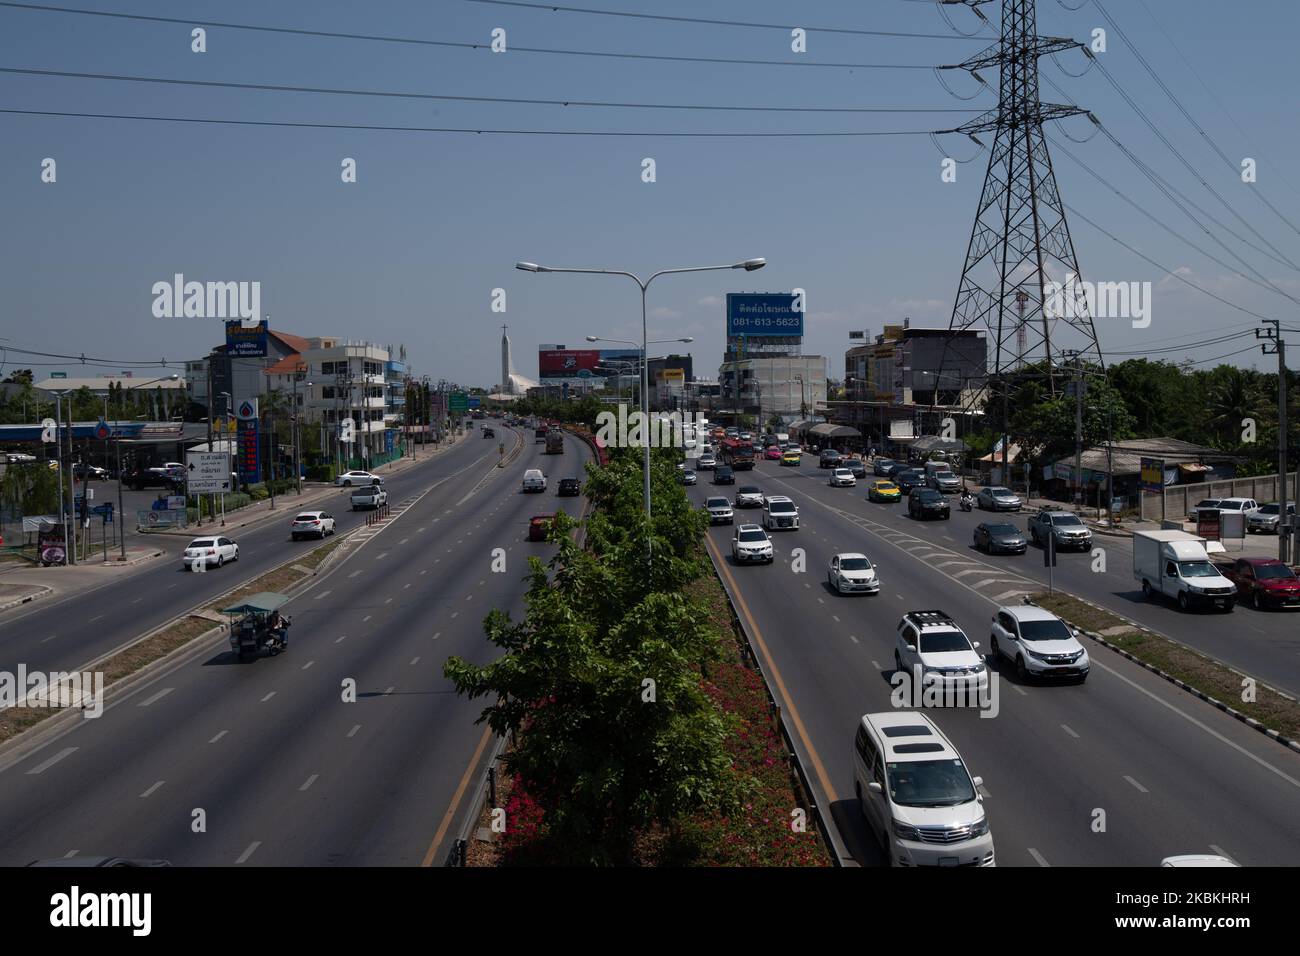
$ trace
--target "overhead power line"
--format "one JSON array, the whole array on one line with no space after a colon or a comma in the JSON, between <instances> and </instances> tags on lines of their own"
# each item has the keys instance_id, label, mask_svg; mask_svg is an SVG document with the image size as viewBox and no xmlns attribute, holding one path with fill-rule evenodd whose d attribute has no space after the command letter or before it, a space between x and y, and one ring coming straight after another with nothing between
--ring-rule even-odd
<instances>
[{"instance_id":1,"label":"overhead power line","mask_svg":"<svg viewBox=\"0 0 1300 956\"><path fill-rule=\"evenodd\" d=\"M682 104L672 104L458 95L395 91L387 91L214 81L7 67L0 67L0 73L187 86L246 90L430 100L551 106L678 110L758 112L862 113L969 113L977 110L956 108L862 107L801 107Z\"/></svg>"},{"instance_id":2,"label":"overhead power line","mask_svg":"<svg viewBox=\"0 0 1300 956\"><path fill-rule=\"evenodd\" d=\"M971 39L949 34L935 34L818 26L796 23L782 24L680 16L630 11L620 11L528 2L521 0L466 0L464 2L529 9L540 12L551 12L614 17L705 25L762 29L771 29L787 31L798 28L811 32L847 35L901 38L945 39Z\"/></svg>"},{"instance_id":3,"label":"overhead power line","mask_svg":"<svg viewBox=\"0 0 1300 956\"><path fill-rule=\"evenodd\" d=\"M0 0L0 7L147 22L166 23L319 38L353 40L491 52L490 43L477 43L410 37L313 30L216 21L196 18L186 19L153 15L131 14L46 5L31 4ZM897 64L811 61L805 58L784 60L733 58L596 51L520 46L512 45L508 48L511 53L523 53L688 63L817 68L903 70L933 70L933 64Z\"/></svg>"},{"instance_id":4,"label":"overhead power line","mask_svg":"<svg viewBox=\"0 0 1300 956\"><path fill-rule=\"evenodd\" d=\"M442 127L242 120L190 117L182 117L0 108L0 113L23 115L242 126L403 132L449 133L529 136L719 138L847 138L887 136L930 135L930 130L880 131L765 132L744 131L736 132L680 131L603 131Z\"/></svg>"}]
</instances>

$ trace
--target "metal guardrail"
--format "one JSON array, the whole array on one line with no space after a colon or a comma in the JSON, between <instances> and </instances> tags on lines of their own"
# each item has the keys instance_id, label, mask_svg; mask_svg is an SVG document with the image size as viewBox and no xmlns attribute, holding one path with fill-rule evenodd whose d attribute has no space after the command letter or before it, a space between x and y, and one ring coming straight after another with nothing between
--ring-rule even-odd
<instances>
[{"instance_id":1,"label":"metal guardrail","mask_svg":"<svg viewBox=\"0 0 1300 956\"><path fill-rule=\"evenodd\" d=\"M506 736L498 736L495 740L486 762L486 768L467 806L455 839L452 840L443 866L449 867L463 867L467 865L467 853L470 842L474 837L479 818L486 807L496 806L497 788L497 765L507 740Z\"/></svg>"}]
</instances>

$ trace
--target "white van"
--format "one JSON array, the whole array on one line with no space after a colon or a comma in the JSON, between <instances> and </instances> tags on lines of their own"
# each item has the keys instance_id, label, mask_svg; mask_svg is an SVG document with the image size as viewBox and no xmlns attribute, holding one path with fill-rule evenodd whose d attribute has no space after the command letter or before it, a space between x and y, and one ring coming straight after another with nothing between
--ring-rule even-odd
<instances>
[{"instance_id":1,"label":"white van","mask_svg":"<svg viewBox=\"0 0 1300 956\"><path fill-rule=\"evenodd\" d=\"M953 745L924 713L897 711L863 715L856 731L854 760L856 795L869 829L876 835L893 866L995 866L993 841L979 791L983 779L971 776Z\"/></svg>"},{"instance_id":2,"label":"white van","mask_svg":"<svg viewBox=\"0 0 1300 956\"><path fill-rule=\"evenodd\" d=\"M1133 575L1141 584L1143 593L1149 600L1156 592L1175 599L1180 609L1185 611L1195 608L1216 607L1225 611L1231 611L1237 599L1237 587L1221 574L1208 556L1206 539L1176 529L1153 531L1134 531L1133 536ZM1221 550L1222 545L1214 541L1213 546Z\"/></svg>"},{"instance_id":3,"label":"white van","mask_svg":"<svg viewBox=\"0 0 1300 956\"><path fill-rule=\"evenodd\" d=\"M522 491L526 493L529 492L544 492L546 489L546 479L542 472L538 469L527 469L524 474L522 484Z\"/></svg>"}]
</instances>

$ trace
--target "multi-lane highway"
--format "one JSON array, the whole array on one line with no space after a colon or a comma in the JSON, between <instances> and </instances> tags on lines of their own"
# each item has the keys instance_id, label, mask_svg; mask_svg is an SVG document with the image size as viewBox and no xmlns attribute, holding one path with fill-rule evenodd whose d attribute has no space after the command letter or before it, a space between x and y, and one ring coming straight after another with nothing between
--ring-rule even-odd
<instances>
[{"instance_id":1,"label":"multi-lane highway","mask_svg":"<svg viewBox=\"0 0 1300 956\"><path fill-rule=\"evenodd\" d=\"M1008 666L1000 668L997 717L982 718L976 710L939 709L933 716L985 784L984 793L1000 865L1156 865L1165 856L1188 852L1220 853L1247 865L1290 864L1300 858L1300 834L1292 823L1300 800L1300 756L1108 651L1090 645L1094 667L1086 685L1019 684ZM750 629L760 635L812 781L851 854L862 863L881 864L885 857L864 826L855 800L852 761L854 728L862 713L889 710L896 624L907 610L946 609L986 652L994 609L1041 589L1039 556L990 558L970 548L972 528L986 516L954 513L952 521L910 522L903 506L868 503L863 483L855 489L830 489L825 473L808 460L798 471L767 463L737 476L737 485L713 488L705 471L690 495L701 503L710 493L733 495L738 485L755 483L767 494L788 494L800 506L801 530L773 533L777 560L770 566L735 566L730 557L731 527L717 526L709 532L712 554ZM884 583L879 595L838 596L826 586L826 563L840 551L863 551L876 562ZM1055 582L1066 589L1092 573L1071 568L1075 556L1062 555ZM806 573L791 570L795 547L806 552ZM1124 558L1111 555L1112 575L1124 573ZM759 511L738 510L737 521L758 520ZM1199 625L1205 629L1234 620L1223 616Z\"/></svg>"},{"instance_id":2,"label":"multi-lane highway","mask_svg":"<svg viewBox=\"0 0 1300 956\"><path fill-rule=\"evenodd\" d=\"M190 538L158 534L155 539L168 553L143 566L120 573L99 587L0 614L0 669L12 670L20 661L30 669L53 670L79 667L187 611L206 604L219 595L316 546L315 540L291 541L288 527L298 510L294 495L280 497L276 517L229 534L240 547L240 561L199 575L183 570L179 554ZM499 459L498 442L479 440L476 432L431 457L398 470L384 480L391 506L424 490L437 481L483 468ZM330 511L336 518L339 536L365 523L368 512L351 512L349 502L350 489L338 488L333 494L304 507ZM206 526L194 529L194 538L209 530Z\"/></svg>"},{"instance_id":3,"label":"multi-lane highway","mask_svg":"<svg viewBox=\"0 0 1300 956\"><path fill-rule=\"evenodd\" d=\"M549 556L553 546L526 541L528 520L534 513L564 510L579 515L585 498L554 499L559 477L581 477L586 447L568 437L564 456L545 456L525 432L522 454L503 469L496 468L496 443L470 441L432 463L389 483L397 517L292 599L292 637L286 655L238 664L222 641L213 641L114 699L99 719L75 719L0 755L0 866L79 853L159 858L183 865L405 865L443 859L451 821L464 811L469 782L480 769L488 736L474 721L485 704L460 698L442 675L443 662L454 654L482 663L495 653L482 634L481 620L492 607L521 614L527 556ZM520 494L520 478L528 467L541 467L551 480L545 495ZM492 573L493 550L505 550L505 573ZM213 573L192 579L204 585L219 575ZM343 700L354 681L356 702Z\"/></svg>"}]
</instances>

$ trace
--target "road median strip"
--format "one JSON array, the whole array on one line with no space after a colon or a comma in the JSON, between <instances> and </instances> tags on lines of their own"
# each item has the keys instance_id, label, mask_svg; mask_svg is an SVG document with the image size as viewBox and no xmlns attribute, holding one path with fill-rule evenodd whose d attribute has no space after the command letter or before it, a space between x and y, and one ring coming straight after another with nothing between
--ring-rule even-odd
<instances>
[{"instance_id":1,"label":"road median strip","mask_svg":"<svg viewBox=\"0 0 1300 956\"><path fill-rule=\"evenodd\" d=\"M1051 611L1080 629L1086 636L1294 751L1300 753L1300 701L1189 647L1133 624L1105 609L1071 595L1039 593L1031 596L1033 603ZM1249 685L1253 690L1254 700L1241 700Z\"/></svg>"}]
</instances>

